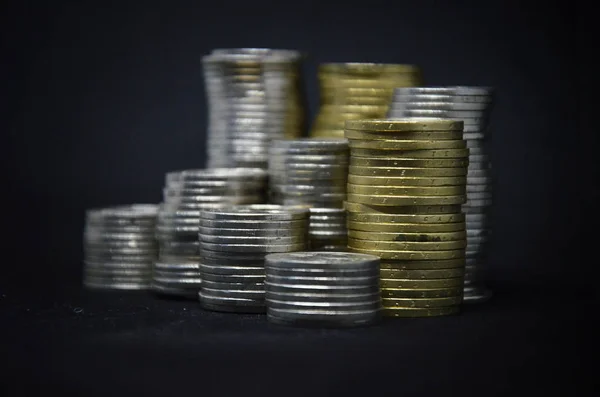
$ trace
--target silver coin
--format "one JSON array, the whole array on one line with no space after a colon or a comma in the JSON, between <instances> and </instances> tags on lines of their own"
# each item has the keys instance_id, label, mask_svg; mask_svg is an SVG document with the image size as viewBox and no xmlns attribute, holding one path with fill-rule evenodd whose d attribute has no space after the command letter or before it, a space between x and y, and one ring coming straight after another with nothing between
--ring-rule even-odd
<instances>
[{"instance_id":1,"label":"silver coin","mask_svg":"<svg viewBox=\"0 0 600 397\"><path fill-rule=\"evenodd\" d=\"M214 289L202 287L201 290L202 295L211 298L216 299L223 298L246 299L252 300L256 302L264 304L265 296L265 291L257 291L235 290L228 290Z\"/></svg>"},{"instance_id":2,"label":"silver coin","mask_svg":"<svg viewBox=\"0 0 600 397\"><path fill-rule=\"evenodd\" d=\"M279 322L280 321L286 322L291 320L300 321L298 320L322 323L325 320L336 320L330 325L342 326L353 325L370 324L379 320L380 316L380 309L357 310L332 308L316 309L283 308L267 307L267 317L269 321Z\"/></svg>"},{"instance_id":3,"label":"silver coin","mask_svg":"<svg viewBox=\"0 0 600 397\"><path fill-rule=\"evenodd\" d=\"M211 243L201 241L200 246L202 250L218 251L223 252L232 252L277 253L299 251L307 250L307 242L284 244L237 244L229 243L225 244Z\"/></svg>"},{"instance_id":4,"label":"silver coin","mask_svg":"<svg viewBox=\"0 0 600 397\"><path fill-rule=\"evenodd\" d=\"M467 176L467 185L487 185L491 184L492 180L493 179L489 176L483 177Z\"/></svg>"},{"instance_id":5,"label":"silver coin","mask_svg":"<svg viewBox=\"0 0 600 397\"><path fill-rule=\"evenodd\" d=\"M237 282L218 282L207 280L202 281L202 288L215 289L213 290L238 291L264 291L265 286L264 283L249 282L245 283Z\"/></svg>"},{"instance_id":6,"label":"silver coin","mask_svg":"<svg viewBox=\"0 0 600 397\"><path fill-rule=\"evenodd\" d=\"M215 234L211 235L199 234L200 239L200 243L210 243L222 245L227 244L243 244L267 246L274 245L286 245L305 244L307 238L306 234L286 237L278 236L257 237L253 236L226 236Z\"/></svg>"},{"instance_id":7,"label":"silver coin","mask_svg":"<svg viewBox=\"0 0 600 397\"><path fill-rule=\"evenodd\" d=\"M229 219L221 220L205 219L201 218L199 221L199 228L230 229L244 229L253 230L257 229L264 230L299 230L304 231L308 226L309 222L308 218L295 220L286 221L253 219L252 218L246 219L241 218L237 219Z\"/></svg>"},{"instance_id":8,"label":"silver coin","mask_svg":"<svg viewBox=\"0 0 600 397\"><path fill-rule=\"evenodd\" d=\"M162 270L155 267L152 272L153 278L173 278L190 279L188 278L196 279L200 279L200 269L190 270L175 270L171 269L167 270Z\"/></svg>"},{"instance_id":9,"label":"silver coin","mask_svg":"<svg viewBox=\"0 0 600 397\"><path fill-rule=\"evenodd\" d=\"M267 289L266 292L266 297L267 301L272 300L280 301L305 302L328 303L326 302L337 303L343 302L358 303L371 302L380 300L380 296L379 292L362 294L344 294L330 295L326 293L305 293L275 292Z\"/></svg>"},{"instance_id":10,"label":"silver coin","mask_svg":"<svg viewBox=\"0 0 600 397\"><path fill-rule=\"evenodd\" d=\"M153 268L158 270L165 271L171 271L175 272L184 271L191 271L195 272L199 271L200 267L199 262L195 261L184 260L172 261L158 260L153 264Z\"/></svg>"},{"instance_id":11,"label":"silver coin","mask_svg":"<svg viewBox=\"0 0 600 397\"><path fill-rule=\"evenodd\" d=\"M393 105L402 103L415 102L446 102L451 101L454 99L453 95L433 94L406 94L398 93L400 92L395 90L392 103Z\"/></svg>"},{"instance_id":12,"label":"silver coin","mask_svg":"<svg viewBox=\"0 0 600 397\"><path fill-rule=\"evenodd\" d=\"M265 266L274 266L279 267L283 266L294 267L314 267L319 268L323 266L330 268L379 268L380 258L372 255L354 253L306 252L292 252L294 253L276 254L272 254L265 257Z\"/></svg>"},{"instance_id":13,"label":"silver coin","mask_svg":"<svg viewBox=\"0 0 600 397\"><path fill-rule=\"evenodd\" d=\"M453 87L402 87L394 89L394 96L399 95L404 95L408 96L417 95L441 95L454 96L455 92Z\"/></svg>"},{"instance_id":14,"label":"silver coin","mask_svg":"<svg viewBox=\"0 0 600 397\"><path fill-rule=\"evenodd\" d=\"M199 265L201 271L206 273L226 275L235 275L262 276L264 277L265 273L264 266L257 266L253 267L247 266L235 266L215 265L211 265L203 263Z\"/></svg>"},{"instance_id":15,"label":"silver coin","mask_svg":"<svg viewBox=\"0 0 600 397\"><path fill-rule=\"evenodd\" d=\"M199 234L206 236L218 236L225 237L229 236L241 238L250 238L254 237L259 238L275 238L279 237L283 238L300 237L304 238L306 234L306 228L304 227L279 229L275 227L271 228L231 228L209 227L201 226L199 229Z\"/></svg>"},{"instance_id":16,"label":"silver coin","mask_svg":"<svg viewBox=\"0 0 600 397\"><path fill-rule=\"evenodd\" d=\"M379 277L379 270L377 267L371 268L345 269L341 268L337 269L321 268L292 268L288 266L279 267L275 267L271 264L265 270L270 278L274 276L280 280L285 280L289 278L289 282L294 282L297 276L301 282L305 280L317 282L321 280L328 282L332 280L340 280L339 286L346 280L357 278L357 280L370 279ZM273 278L274 283L281 283L283 282Z\"/></svg>"},{"instance_id":17,"label":"silver coin","mask_svg":"<svg viewBox=\"0 0 600 397\"><path fill-rule=\"evenodd\" d=\"M202 279L205 281L209 281L225 283L264 283L265 277L264 273L263 275L233 274L211 273L204 270L202 272Z\"/></svg>"},{"instance_id":18,"label":"silver coin","mask_svg":"<svg viewBox=\"0 0 600 397\"><path fill-rule=\"evenodd\" d=\"M479 200L477 201L484 200L491 200L493 196L492 192L488 191L486 192L476 192L468 194L468 198L467 203L470 201Z\"/></svg>"},{"instance_id":19,"label":"silver coin","mask_svg":"<svg viewBox=\"0 0 600 397\"><path fill-rule=\"evenodd\" d=\"M145 269L117 268L105 268L102 266L93 266L89 264L85 266L84 271L87 275L92 276L102 277L106 276L133 277L138 277L145 278L151 276L151 270L149 266Z\"/></svg>"},{"instance_id":20,"label":"silver coin","mask_svg":"<svg viewBox=\"0 0 600 397\"><path fill-rule=\"evenodd\" d=\"M287 221L308 219L310 214L308 209L302 208L297 208L274 205L261 204L251 205L231 207L225 209L206 211L201 212L201 219L222 220L239 220L237 219L250 220L281 221Z\"/></svg>"}]
</instances>

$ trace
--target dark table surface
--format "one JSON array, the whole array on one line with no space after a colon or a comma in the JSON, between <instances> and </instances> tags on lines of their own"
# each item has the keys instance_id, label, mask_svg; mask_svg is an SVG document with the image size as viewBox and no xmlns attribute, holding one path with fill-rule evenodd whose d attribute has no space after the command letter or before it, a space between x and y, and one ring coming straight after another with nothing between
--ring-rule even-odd
<instances>
[{"instance_id":1,"label":"dark table surface","mask_svg":"<svg viewBox=\"0 0 600 397\"><path fill-rule=\"evenodd\" d=\"M534 395L589 395L595 383L590 373L597 358L593 356L595 325L593 318L599 311L595 295L587 291L496 286L494 297L486 303L465 306L461 315L435 318L384 320L380 325L358 329L300 329L269 324L264 315L240 315L203 311L195 301L162 299L146 292L111 292L87 291L80 288L54 293L3 290L0 299L2 338L0 353L3 363L1 396L55 393L80 396L133 395L160 396L181 394L203 396L294 395L311 396L352 395L359 392L406 396L472 395L477 396Z\"/></svg>"}]
</instances>

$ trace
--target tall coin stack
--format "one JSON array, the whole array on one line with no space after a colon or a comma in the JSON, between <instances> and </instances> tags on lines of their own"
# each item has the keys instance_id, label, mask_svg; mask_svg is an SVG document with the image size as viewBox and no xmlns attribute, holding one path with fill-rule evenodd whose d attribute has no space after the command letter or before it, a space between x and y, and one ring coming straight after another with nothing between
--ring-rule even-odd
<instances>
[{"instance_id":1,"label":"tall coin stack","mask_svg":"<svg viewBox=\"0 0 600 397\"><path fill-rule=\"evenodd\" d=\"M473 302L483 301L491 296L491 291L486 287L483 279L489 240L492 231L489 217L492 198L492 184L490 172L491 164L488 145L490 141L489 121L494 102L494 89L487 87L474 87L457 86L453 87L423 87L399 88L395 90L388 117L437 117L464 120L464 137L470 150L470 158L467 179L467 202L463 207L466 217L467 227L466 270L464 294L464 300Z\"/></svg>"},{"instance_id":2,"label":"tall coin stack","mask_svg":"<svg viewBox=\"0 0 600 397\"><path fill-rule=\"evenodd\" d=\"M217 208L234 204L264 203L267 180L267 172L261 169L239 168L187 170L167 173L165 186L163 190L163 202L159 211L156 233L159 244L159 257L153 268L153 290L158 293L191 298L196 298L201 284L199 264L200 265L199 241L198 236L200 211L209 208Z\"/></svg>"},{"instance_id":3,"label":"tall coin stack","mask_svg":"<svg viewBox=\"0 0 600 397\"><path fill-rule=\"evenodd\" d=\"M312 126L310 134L312 137L339 138L344 138L344 120L352 120L385 117L392 97L394 87L407 87L418 86L422 84L421 69L413 65L368 63L326 63L319 66L318 75L320 90L320 108Z\"/></svg>"},{"instance_id":4,"label":"tall coin stack","mask_svg":"<svg viewBox=\"0 0 600 397\"><path fill-rule=\"evenodd\" d=\"M251 167L266 168L268 146L271 139L295 138L304 134L306 118L306 102L302 86L301 57L299 51L283 50L249 48L247 49L218 49L203 57L203 65L209 113L209 119L207 135L207 167Z\"/></svg>"},{"instance_id":5,"label":"tall coin stack","mask_svg":"<svg viewBox=\"0 0 600 397\"><path fill-rule=\"evenodd\" d=\"M135 204L125 206L88 210L86 214L84 232L84 256L83 283L88 288L136 290L150 288L152 265L157 256L158 248L154 233L156 224L157 206L149 204Z\"/></svg>"},{"instance_id":6,"label":"tall coin stack","mask_svg":"<svg viewBox=\"0 0 600 397\"><path fill-rule=\"evenodd\" d=\"M307 325L341 327L361 326L373 324L380 319L381 309L381 301L379 285L379 258L371 255L335 252L298 252L296 253L270 254L265 257L267 319L271 322L286 325Z\"/></svg>"},{"instance_id":7,"label":"tall coin stack","mask_svg":"<svg viewBox=\"0 0 600 397\"><path fill-rule=\"evenodd\" d=\"M345 134L350 143L350 162L346 208L348 212L348 246L351 251L379 256L381 260L381 280L383 315L396 317L414 317L447 315L459 312L463 296L466 239L465 218L460 206L466 201L466 180L469 151L463 138L463 121L425 118L347 121Z\"/></svg>"},{"instance_id":8,"label":"tall coin stack","mask_svg":"<svg viewBox=\"0 0 600 397\"><path fill-rule=\"evenodd\" d=\"M347 234L343 204L346 197L346 190L349 149L347 140L342 138L336 139L314 139L276 140L272 142L269 151L269 161L268 165L269 179L269 201L275 204L308 206L311 210L310 232L311 242L311 249L340 249L345 250Z\"/></svg>"},{"instance_id":9,"label":"tall coin stack","mask_svg":"<svg viewBox=\"0 0 600 397\"><path fill-rule=\"evenodd\" d=\"M248 205L201 211L199 232L201 255L200 270L202 281L199 297L201 305L207 310L230 312L253 312L262 313L266 311L264 286L265 274L264 259L267 254L304 251L308 248L308 234L309 211L305 208L296 208L274 205Z\"/></svg>"}]
</instances>

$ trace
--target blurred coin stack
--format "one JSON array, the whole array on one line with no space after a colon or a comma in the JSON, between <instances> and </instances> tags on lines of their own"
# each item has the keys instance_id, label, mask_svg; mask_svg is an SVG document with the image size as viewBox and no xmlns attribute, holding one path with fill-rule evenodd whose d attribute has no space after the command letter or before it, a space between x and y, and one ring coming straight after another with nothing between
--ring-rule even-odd
<instances>
[{"instance_id":1,"label":"blurred coin stack","mask_svg":"<svg viewBox=\"0 0 600 397\"><path fill-rule=\"evenodd\" d=\"M156 260L158 248L154 233L156 224L158 206L149 204L135 204L133 205L87 210L86 215L84 233L84 256L83 283L87 288L136 290L149 288L151 281L152 263Z\"/></svg>"},{"instance_id":2,"label":"blurred coin stack","mask_svg":"<svg viewBox=\"0 0 600 397\"><path fill-rule=\"evenodd\" d=\"M338 327L346 327L370 325L380 320L381 302L379 283L379 258L372 255L336 252L298 252L294 253L268 254L265 259L265 281L267 317L270 322L286 325L308 325Z\"/></svg>"},{"instance_id":3,"label":"blurred coin stack","mask_svg":"<svg viewBox=\"0 0 600 397\"><path fill-rule=\"evenodd\" d=\"M217 167L251 167L266 168L269 140L299 137L304 134L306 114L306 100L302 85L301 62L302 58L299 52L290 50L248 48L246 49L218 49L203 57L203 66L209 114L207 137L207 166L212 168Z\"/></svg>"},{"instance_id":4,"label":"blurred coin stack","mask_svg":"<svg viewBox=\"0 0 600 397\"><path fill-rule=\"evenodd\" d=\"M159 244L159 257L153 268L153 291L164 294L185 297L196 298L201 284L199 264L200 265L199 241L198 236L200 211L209 208L217 208L234 204L264 203L267 180L266 170L246 168L218 168L209 169L187 170L167 173L163 195L163 202L159 211L156 234Z\"/></svg>"},{"instance_id":5,"label":"blurred coin stack","mask_svg":"<svg viewBox=\"0 0 600 397\"><path fill-rule=\"evenodd\" d=\"M485 264L488 253L488 245L492 230L489 217L492 198L491 164L488 147L491 136L489 125L490 116L494 102L494 89L487 87L474 87L457 86L453 87L423 87L401 88L395 89L393 101L388 116L393 117L437 117L464 120L464 137L470 150L470 158L467 179L467 203L462 207L466 215L467 230L466 267L464 301L483 301L491 296L491 291L485 286L484 279Z\"/></svg>"},{"instance_id":6,"label":"blurred coin stack","mask_svg":"<svg viewBox=\"0 0 600 397\"><path fill-rule=\"evenodd\" d=\"M246 313L251 312L263 313L266 309L264 284L265 276L264 259L267 254L304 251L308 248L308 232L309 210L305 208L290 207L274 205L247 205L202 211L200 215L200 226L199 230L201 261L200 272L202 281L199 297L201 304L205 309L217 311Z\"/></svg>"},{"instance_id":7,"label":"blurred coin stack","mask_svg":"<svg viewBox=\"0 0 600 397\"><path fill-rule=\"evenodd\" d=\"M311 209L310 228L311 250L345 250L347 234L345 215L343 204L346 197L346 190L349 149L347 140L342 138L334 139L312 139L278 140L272 141L269 151L269 161L268 165L269 179L269 201L274 204L307 206Z\"/></svg>"},{"instance_id":8,"label":"blurred coin stack","mask_svg":"<svg viewBox=\"0 0 600 397\"><path fill-rule=\"evenodd\" d=\"M420 86L422 82L421 71L419 67L413 65L366 63L326 63L319 66L318 75L320 90L320 108L312 126L310 134L312 137L339 138L344 138L344 124L345 120L377 118L385 117L392 98L394 87L405 87Z\"/></svg>"},{"instance_id":9,"label":"blurred coin stack","mask_svg":"<svg viewBox=\"0 0 600 397\"><path fill-rule=\"evenodd\" d=\"M463 121L423 118L347 121L345 133L350 145L350 162L346 208L348 212L348 246L351 251L379 256L381 260L381 280L383 315L397 317L414 317L447 315L459 312L463 296L466 239L465 218L460 206L466 201L466 180L469 152L462 137Z\"/></svg>"}]
</instances>

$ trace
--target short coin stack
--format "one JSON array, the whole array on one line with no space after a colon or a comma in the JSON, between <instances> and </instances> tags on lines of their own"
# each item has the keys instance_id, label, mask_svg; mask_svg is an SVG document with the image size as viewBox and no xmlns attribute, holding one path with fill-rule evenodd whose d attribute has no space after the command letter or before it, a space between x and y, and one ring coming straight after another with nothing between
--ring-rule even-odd
<instances>
[{"instance_id":1,"label":"short coin stack","mask_svg":"<svg viewBox=\"0 0 600 397\"><path fill-rule=\"evenodd\" d=\"M348 210L348 246L351 251L380 256L381 260L381 280L383 315L398 317L415 317L453 314L459 312L463 294L466 237L464 216L460 207L466 200L466 180L468 160L468 150L462 137L463 121L425 118L408 119L347 121L345 132L350 144L350 161L346 209Z\"/></svg>"},{"instance_id":2,"label":"short coin stack","mask_svg":"<svg viewBox=\"0 0 600 397\"><path fill-rule=\"evenodd\" d=\"M231 312L266 312L264 282L265 278L264 259L267 254L304 251L308 248L308 232L309 210L305 208L297 208L274 205L248 205L201 211L199 232L201 255L200 270L202 281L199 297L202 306L209 310Z\"/></svg>"},{"instance_id":3,"label":"short coin stack","mask_svg":"<svg viewBox=\"0 0 600 397\"><path fill-rule=\"evenodd\" d=\"M311 242L311 249L328 246L346 246L346 229L345 220L342 209L346 196L349 148L347 140L342 138L336 139L312 139L278 140L272 142L270 147L268 168L269 176L269 201L274 204L287 205L299 205L311 208L311 224L310 228Z\"/></svg>"},{"instance_id":4,"label":"short coin stack","mask_svg":"<svg viewBox=\"0 0 600 397\"><path fill-rule=\"evenodd\" d=\"M84 256L83 283L87 288L136 290L150 288L151 279L152 263L156 260L158 248L154 233L155 229L157 213L157 206L149 204L136 204L132 205L90 210L86 212L84 235Z\"/></svg>"},{"instance_id":5,"label":"short coin stack","mask_svg":"<svg viewBox=\"0 0 600 397\"><path fill-rule=\"evenodd\" d=\"M469 170L467 176L467 203L462 207L466 215L467 229L466 267L464 300L476 302L485 300L491 296L491 292L484 284L483 273L487 256L487 244L491 235L491 228L489 217L492 198L492 187L490 171L489 145L491 136L489 125L490 117L494 102L494 89L489 87L474 87L457 86L453 87L417 87L396 89L388 117L437 117L464 120L464 137L470 150Z\"/></svg>"},{"instance_id":6,"label":"short coin stack","mask_svg":"<svg viewBox=\"0 0 600 397\"><path fill-rule=\"evenodd\" d=\"M346 210L343 208L328 208L310 207L310 223L309 227L310 247L311 251L347 251L347 231Z\"/></svg>"},{"instance_id":7,"label":"short coin stack","mask_svg":"<svg viewBox=\"0 0 600 397\"><path fill-rule=\"evenodd\" d=\"M209 167L251 167L266 168L268 145L271 139L293 138L303 135L305 129L306 109L305 96L302 90L301 55L297 51L253 48L240 49L218 49L203 57L203 63L209 114L207 158Z\"/></svg>"},{"instance_id":8,"label":"short coin stack","mask_svg":"<svg viewBox=\"0 0 600 397\"><path fill-rule=\"evenodd\" d=\"M267 317L270 322L287 325L307 325L341 327L361 326L373 324L379 320L381 311L381 301L379 285L379 258L372 255L336 252L299 252L295 253L271 254L266 256L265 264L266 278L265 282L267 311Z\"/></svg>"},{"instance_id":9,"label":"short coin stack","mask_svg":"<svg viewBox=\"0 0 600 397\"><path fill-rule=\"evenodd\" d=\"M224 169L206 169L171 172L166 175L166 184L163 190L163 202L159 211L156 234L159 242L159 257L153 268L153 290L162 294L192 298L196 298L201 284L199 265L200 259L198 235L200 210L210 208L217 208L234 204L262 203L264 200L267 181L267 172L261 169L226 168Z\"/></svg>"},{"instance_id":10,"label":"short coin stack","mask_svg":"<svg viewBox=\"0 0 600 397\"><path fill-rule=\"evenodd\" d=\"M412 65L369 63L326 63L319 66L318 74L320 89L320 107L319 112L313 123L310 134L312 137L335 138L344 138L344 121L348 120L385 117L392 97L393 89L397 87L405 87L418 86L422 84L421 70L416 66Z\"/></svg>"}]
</instances>

